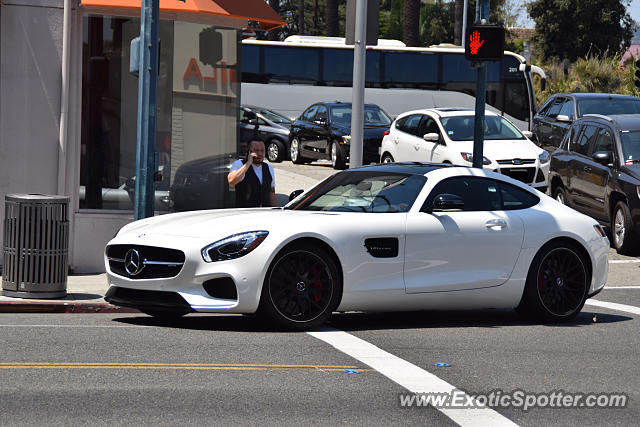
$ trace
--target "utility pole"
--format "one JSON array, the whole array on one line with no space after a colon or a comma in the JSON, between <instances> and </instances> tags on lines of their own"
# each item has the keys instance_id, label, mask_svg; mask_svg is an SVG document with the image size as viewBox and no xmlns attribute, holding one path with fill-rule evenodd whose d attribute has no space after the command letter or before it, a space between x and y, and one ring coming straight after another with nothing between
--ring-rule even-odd
<instances>
[{"instance_id":1,"label":"utility pole","mask_svg":"<svg viewBox=\"0 0 640 427\"><path fill-rule=\"evenodd\" d=\"M486 99L486 64L484 61L476 62L477 72L475 110L474 143L473 148L473 168L483 168L483 153L484 131ZM484 24L488 24L489 16L489 0L478 0L476 4L476 25Z\"/></svg>"},{"instance_id":2,"label":"utility pole","mask_svg":"<svg viewBox=\"0 0 640 427\"><path fill-rule=\"evenodd\" d=\"M159 0L142 0L141 11L139 54L140 63L138 85L137 139L136 144L136 172L134 214L135 220L154 216L154 196L155 148L157 113L158 42L159 10Z\"/></svg>"},{"instance_id":3,"label":"utility pole","mask_svg":"<svg viewBox=\"0 0 640 427\"><path fill-rule=\"evenodd\" d=\"M364 112L364 99L366 47L367 0L356 0L355 28L354 37L354 47L353 51L354 59L353 72L352 95L351 135L350 146L350 153L349 168L354 168L362 165L363 155L363 134Z\"/></svg>"}]
</instances>

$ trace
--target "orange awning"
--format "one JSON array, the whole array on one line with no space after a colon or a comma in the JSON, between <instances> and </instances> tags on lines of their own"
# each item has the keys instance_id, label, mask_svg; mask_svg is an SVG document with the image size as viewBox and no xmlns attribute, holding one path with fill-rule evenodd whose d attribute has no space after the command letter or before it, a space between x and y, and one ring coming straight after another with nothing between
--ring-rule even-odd
<instances>
[{"instance_id":1,"label":"orange awning","mask_svg":"<svg viewBox=\"0 0 640 427\"><path fill-rule=\"evenodd\" d=\"M159 6L161 19L170 19L178 21L192 22L234 28L247 28L249 20L258 22L263 30L270 30L287 24L264 0L160 0ZM120 16L140 16L141 0L79 0L83 10L90 13L96 13Z\"/></svg>"}]
</instances>

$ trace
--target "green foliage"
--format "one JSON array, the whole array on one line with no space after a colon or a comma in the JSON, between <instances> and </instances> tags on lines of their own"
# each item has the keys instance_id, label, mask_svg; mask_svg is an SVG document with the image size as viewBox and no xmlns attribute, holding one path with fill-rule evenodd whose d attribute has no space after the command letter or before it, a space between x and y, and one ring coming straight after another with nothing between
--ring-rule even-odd
<instances>
[{"instance_id":1,"label":"green foliage","mask_svg":"<svg viewBox=\"0 0 640 427\"><path fill-rule=\"evenodd\" d=\"M557 93L586 92L613 93L638 95L634 85L634 68L632 63L623 66L619 65L620 55L605 55L601 57L591 56L580 58L574 63L570 65L556 61L544 68L547 75L547 86L544 92L537 91L538 106L551 95Z\"/></svg>"},{"instance_id":2,"label":"green foliage","mask_svg":"<svg viewBox=\"0 0 640 427\"><path fill-rule=\"evenodd\" d=\"M628 47L636 25L626 10L630 0L533 0L526 6L530 16L536 24L533 40L538 58L543 61L568 59L572 61L590 54L603 54L607 52L618 52L621 46Z\"/></svg>"},{"instance_id":3,"label":"green foliage","mask_svg":"<svg viewBox=\"0 0 640 427\"><path fill-rule=\"evenodd\" d=\"M453 43L454 39L454 2L445 2L438 0L433 3L428 3L423 5L420 11L419 31L420 33L420 45L425 46L434 45L442 43Z\"/></svg>"}]
</instances>

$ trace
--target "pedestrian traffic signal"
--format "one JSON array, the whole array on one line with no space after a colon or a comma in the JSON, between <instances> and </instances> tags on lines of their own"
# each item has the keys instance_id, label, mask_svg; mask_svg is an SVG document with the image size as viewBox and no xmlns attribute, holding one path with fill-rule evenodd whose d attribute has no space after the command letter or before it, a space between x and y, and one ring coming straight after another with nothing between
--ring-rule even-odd
<instances>
[{"instance_id":1,"label":"pedestrian traffic signal","mask_svg":"<svg viewBox=\"0 0 640 427\"><path fill-rule=\"evenodd\" d=\"M476 25L471 28L467 36L465 44L465 57L471 61L490 61L501 60L504 53L505 35L504 28L498 26L482 25Z\"/></svg>"},{"instance_id":2,"label":"pedestrian traffic signal","mask_svg":"<svg viewBox=\"0 0 640 427\"><path fill-rule=\"evenodd\" d=\"M640 58L639 58L635 60L635 77L634 82L636 89L636 90L640 91Z\"/></svg>"}]
</instances>

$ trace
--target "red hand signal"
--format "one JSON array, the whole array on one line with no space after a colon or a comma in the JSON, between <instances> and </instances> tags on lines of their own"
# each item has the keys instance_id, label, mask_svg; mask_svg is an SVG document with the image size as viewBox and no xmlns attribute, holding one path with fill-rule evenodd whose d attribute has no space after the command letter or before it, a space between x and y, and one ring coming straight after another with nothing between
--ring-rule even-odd
<instances>
[{"instance_id":1,"label":"red hand signal","mask_svg":"<svg viewBox=\"0 0 640 427\"><path fill-rule=\"evenodd\" d=\"M480 40L480 34L478 31L474 31L470 36L470 42L469 46L471 55L477 55L478 53L479 48L481 47L484 42L484 40Z\"/></svg>"}]
</instances>

